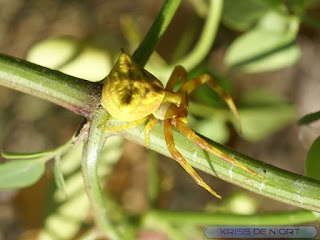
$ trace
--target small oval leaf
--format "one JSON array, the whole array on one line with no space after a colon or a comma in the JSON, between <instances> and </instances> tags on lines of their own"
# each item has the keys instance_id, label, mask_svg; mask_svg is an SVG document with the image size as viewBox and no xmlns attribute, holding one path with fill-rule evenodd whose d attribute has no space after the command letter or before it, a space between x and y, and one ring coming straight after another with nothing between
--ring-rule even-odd
<instances>
[{"instance_id":1,"label":"small oval leaf","mask_svg":"<svg viewBox=\"0 0 320 240\"><path fill-rule=\"evenodd\" d=\"M225 24L230 27L237 30L243 31L247 29L257 22L271 7L270 1L258 0L240 0L242 1L234 0L225 0L224 3L222 19Z\"/></svg>"},{"instance_id":2,"label":"small oval leaf","mask_svg":"<svg viewBox=\"0 0 320 240\"><path fill-rule=\"evenodd\" d=\"M255 91L248 92L242 99L239 110L240 115L242 120L243 130L242 137L250 141L258 141L270 135L279 130L294 120L295 116L295 107L288 103L286 99L271 92L263 90L256 89ZM235 127L237 127L237 123L233 122Z\"/></svg>"},{"instance_id":3,"label":"small oval leaf","mask_svg":"<svg viewBox=\"0 0 320 240\"><path fill-rule=\"evenodd\" d=\"M305 172L306 176L317 180L320 180L320 139L320 135L313 143L309 150L305 164Z\"/></svg>"},{"instance_id":4,"label":"small oval leaf","mask_svg":"<svg viewBox=\"0 0 320 240\"><path fill-rule=\"evenodd\" d=\"M320 120L320 111L312 113L311 113L304 116L298 121L298 125L300 126L305 125L307 125L313 122Z\"/></svg>"},{"instance_id":5,"label":"small oval leaf","mask_svg":"<svg viewBox=\"0 0 320 240\"><path fill-rule=\"evenodd\" d=\"M29 153L21 153L5 151L2 151L1 154L3 158L8 159L33 159L42 157L52 152L52 151L35 152Z\"/></svg>"},{"instance_id":6,"label":"small oval leaf","mask_svg":"<svg viewBox=\"0 0 320 240\"><path fill-rule=\"evenodd\" d=\"M295 41L296 36L299 26L299 22L298 18L287 15L280 14L276 12L268 12L259 22L255 28L245 33L234 41L229 48L226 54L225 61L228 66L234 68L239 68L246 72L255 72L270 71L290 66L298 60L300 56L300 50Z\"/></svg>"},{"instance_id":7,"label":"small oval leaf","mask_svg":"<svg viewBox=\"0 0 320 240\"><path fill-rule=\"evenodd\" d=\"M15 161L11 161L0 165L0 189L9 189L21 188L29 186L33 184L40 179L44 172L45 166L43 162L32 160L17 160Z\"/></svg>"},{"instance_id":8,"label":"small oval leaf","mask_svg":"<svg viewBox=\"0 0 320 240\"><path fill-rule=\"evenodd\" d=\"M226 54L225 62L228 66L234 68L240 68L246 72L258 72L275 70L289 66L295 63L300 58L300 50L292 38L291 40L289 35L281 33L268 31L263 29L256 30L252 30L242 35L232 43Z\"/></svg>"},{"instance_id":9,"label":"small oval leaf","mask_svg":"<svg viewBox=\"0 0 320 240\"><path fill-rule=\"evenodd\" d=\"M50 38L42 41L34 45L29 51L27 55L27 60L37 64L58 70L69 75L86 79L90 81L99 81L105 77L111 69L112 63L112 58L111 53L99 48L79 41L70 37L58 37L56 38Z\"/></svg>"},{"instance_id":10,"label":"small oval leaf","mask_svg":"<svg viewBox=\"0 0 320 240\"><path fill-rule=\"evenodd\" d=\"M224 121L217 118L211 118L203 120L199 121L198 120L193 129L198 133L210 139L220 143L226 143L229 138L229 131Z\"/></svg>"}]
</instances>

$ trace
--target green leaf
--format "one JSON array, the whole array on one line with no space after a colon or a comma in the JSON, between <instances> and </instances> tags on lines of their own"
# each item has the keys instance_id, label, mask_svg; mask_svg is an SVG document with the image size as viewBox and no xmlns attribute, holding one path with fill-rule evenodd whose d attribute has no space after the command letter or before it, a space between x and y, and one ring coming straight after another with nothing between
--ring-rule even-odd
<instances>
[{"instance_id":1,"label":"green leaf","mask_svg":"<svg viewBox=\"0 0 320 240\"><path fill-rule=\"evenodd\" d=\"M33 184L38 181L43 174L45 169L45 164L42 162L34 160L18 160L14 161L11 161L0 165L0 189L10 189L21 188L29 186Z\"/></svg>"},{"instance_id":2,"label":"green leaf","mask_svg":"<svg viewBox=\"0 0 320 240\"><path fill-rule=\"evenodd\" d=\"M289 66L295 63L300 58L300 51L295 42L295 38L298 28L298 22L297 18L280 16L275 13L270 13L260 21L259 25L254 29L242 35L233 42L227 51L225 61L228 66L232 68L239 68L246 72L254 72L271 71Z\"/></svg>"},{"instance_id":3,"label":"green leaf","mask_svg":"<svg viewBox=\"0 0 320 240\"><path fill-rule=\"evenodd\" d=\"M210 139L220 143L225 143L229 138L229 131L225 123L225 121L212 117L214 118L204 119L206 120L197 121L192 128L198 133Z\"/></svg>"},{"instance_id":4,"label":"green leaf","mask_svg":"<svg viewBox=\"0 0 320 240\"><path fill-rule=\"evenodd\" d=\"M42 157L52 152L52 151L35 152L29 153L18 153L14 152L2 151L1 154L3 158L8 159L28 159L32 158L33 159Z\"/></svg>"},{"instance_id":5,"label":"green leaf","mask_svg":"<svg viewBox=\"0 0 320 240\"><path fill-rule=\"evenodd\" d=\"M258 200L252 196L244 192L235 192L235 193L223 199L220 204L218 208L219 212L223 212L231 214L237 214L250 215L256 213L258 209Z\"/></svg>"},{"instance_id":6,"label":"green leaf","mask_svg":"<svg viewBox=\"0 0 320 240\"><path fill-rule=\"evenodd\" d=\"M63 174L60 168L60 157L56 157L55 159L54 166L54 174L55 182L58 188L62 193L65 197L66 196L65 183L64 179Z\"/></svg>"},{"instance_id":7,"label":"green leaf","mask_svg":"<svg viewBox=\"0 0 320 240\"><path fill-rule=\"evenodd\" d=\"M36 44L30 49L27 56L27 60L49 68L56 69L64 73L77 77L86 79L90 81L99 81L107 75L112 66L112 54L106 51L69 37L59 37L55 38L47 39Z\"/></svg>"},{"instance_id":8,"label":"green leaf","mask_svg":"<svg viewBox=\"0 0 320 240\"><path fill-rule=\"evenodd\" d=\"M224 23L228 26L236 30L244 31L250 27L258 21L270 8L270 2L263 0L225 0L224 3L223 14L222 18Z\"/></svg>"},{"instance_id":9,"label":"green leaf","mask_svg":"<svg viewBox=\"0 0 320 240\"><path fill-rule=\"evenodd\" d=\"M315 121L316 121L320 120L320 111L312 113L311 113L304 116L298 121L298 125L300 126L305 125L307 125Z\"/></svg>"},{"instance_id":10,"label":"green leaf","mask_svg":"<svg viewBox=\"0 0 320 240\"><path fill-rule=\"evenodd\" d=\"M257 90L247 94L243 99L239 111L242 120L243 130L242 137L250 141L258 141L268 136L284 127L295 119L295 110L293 106L287 103L287 101L281 97L273 93L268 92L263 90ZM237 123L234 123L234 126L237 127Z\"/></svg>"},{"instance_id":11,"label":"green leaf","mask_svg":"<svg viewBox=\"0 0 320 240\"><path fill-rule=\"evenodd\" d=\"M45 213L45 217L43 220L42 229L40 229L38 239L74 239L76 234L77 233L87 217L90 211L90 204L87 198L82 180L81 167L81 156L83 144L79 144L62 156L60 161L59 170L65 179L64 185L65 193L56 187L58 184L53 183L53 187L46 197L46 206L51 206ZM60 231L62 227L64 231Z\"/></svg>"},{"instance_id":12,"label":"green leaf","mask_svg":"<svg viewBox=\"0 0 320 240\"><path fill-rule=\"evenodd\" d=\"M317 180L320 180L320 139L320 135L313 143L309 150L305 164L305 172L306 176Z\"/></svg>"},{"instance_id":13,"label":"green leaf","mask_svg":"<svg viewBox=\"0 0 320 240\"><path fill-rule=\"evenodd\" d=\"M243 35L234 41L227 51L225 60L227 65L232 68L239 68L245 72L251 73L256 72L271 71L287 67L295 63L300 58L300 51L295 42L286 35L281 33L273 33L269 31L257 29L259 30L253 30Z\"/></svg>"}]
</instances>

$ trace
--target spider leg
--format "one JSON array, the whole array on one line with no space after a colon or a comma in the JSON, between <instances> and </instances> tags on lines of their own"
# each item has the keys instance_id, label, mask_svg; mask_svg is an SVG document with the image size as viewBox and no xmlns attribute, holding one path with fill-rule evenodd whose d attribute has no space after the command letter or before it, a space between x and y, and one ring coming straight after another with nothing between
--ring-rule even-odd
<instances>
[{"instance_id":1,"label":"spider leg","mask_svg":"<svg viewBox=\"0 0 320 240\"><path fill-rule=\"evenodd\" d=\"M145 145L148 149L150 145L150 132L157 122L157 119L153 116L150 121L146 124L144 131L145 141Z\"/></svg>"},{"instance_id":2,"label":"spider leg","mask_svg":"<svg viewBox=\"0 0 320 240\"><path fill-rule=\"evenodd\" d=\"M240 163L233 158L229 156L212 146L193 132L188 126L188 125L183 122L179 119L175 118L177 119L172 119L172 123L182 134L201 148L209 153L214 155L248 172L261 178L265 178L264 177Z\"/></svg>"},{"instance_id":3,"label":"spider leg","mask_svg":"<svg viewBox=\"0 0 320 240\"><path fill-rule=\"evenodd\" d=\"M166 86L166 90L171 92L176 84L179 78L180 76L182 81L183 86L187 81L187 73L185 69L181 66L176 66L173 71L168 81Z\"/></svg>"},{"instance_id":4,"label":"spider leg","mask_svg":"<svg viewBox=\"0 0 320 240\"><path fill-rule=\"evenodd\" d=\"M176 160L187 172L196 182L196 183L204 188L208 191L213 195L221 199L221 196L219 195L208 186L203 180L195 171L189 163L185 160L181 154L175 147L173 136L172 127L170 120L164 120L163 123L164 123L164 127L165 139L167 147L170 153L174 160Z\"/></svg>"},{"instance_id":5,"label":"spider leg","mask_svg":"<svg viewBox=\"0 0 320 240\"><path fill-rule=\"evenodd\" d=\"M228 105L231 110L235 116L239 124L239 128L241 133L242 131L242 126L240 118L240 116L232 98L216 83L212 76L211 76L207 74L204 74L199 77L192 79L181 86L181 87L178 92L186 92L189 94L198 87L203 84L206 83L216 92L221 96Z\"/></svg>"},{"instance_id":6,"label":"spider leg","mask_svg":"<svg viewBox=\"0 0 320 240\"><path fill-rule=\"evenodd\" d=\"M123 125L115 126L103 126L101 127L108 131L113 131L113 132L125 130L131 128L136 127L140 125L145 122L149 117L150 119L150 115L146 116L142 118L132 122L127 123Z\"/></svg>"}]
</instances>

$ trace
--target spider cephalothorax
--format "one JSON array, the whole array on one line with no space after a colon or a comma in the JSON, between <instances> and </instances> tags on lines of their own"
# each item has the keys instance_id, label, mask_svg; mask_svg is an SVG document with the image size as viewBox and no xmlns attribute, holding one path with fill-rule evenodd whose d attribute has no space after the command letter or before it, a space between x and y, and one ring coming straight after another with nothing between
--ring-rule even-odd
<instances>
[{"instance_id":1,"label":"spider cephalothorax","mask_svg":"<svg viewBox=\"0 0 320 240\"><path fill-rule=\"evenodd\" d=\"M113 118L126 122L123 126L105 126L106 130L113 131L119 131L137 126L149 120L145 127L145 144L148 148L150 144L150 132L158 120L163 122L166 145L171 155L189 174L198 184L206 189L216 197L221 198L218 194L209 187L195 171L175 147L172 129L172 125L176 127L179 131L191 141L207 152L219 157L253 174L261 177L260 175L209 144L197 135L188 127L186 118L188 114L188 95L199 86L206 83L224 99L237 118L241 129L240 118L238 112L231 97L221 89L210 75L204 74L199 77L187 81L187 73L183 67L176 66L165 88L157 78L133 61L131 57L126 53L122 53L114 67L104 81L101 104L110 114ZM179 79L183 82L180 88L177 92L173 92L173 89Z\"/></svg>"}]
</instances>

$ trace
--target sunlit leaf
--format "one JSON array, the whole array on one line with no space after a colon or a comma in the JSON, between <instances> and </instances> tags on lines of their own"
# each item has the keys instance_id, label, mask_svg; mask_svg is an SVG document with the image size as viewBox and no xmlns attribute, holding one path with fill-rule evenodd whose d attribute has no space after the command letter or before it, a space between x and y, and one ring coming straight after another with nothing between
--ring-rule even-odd
<instances>
[{"instance_id":1,"label":"sunlit leaf","mask_svg":"<svg viewBox=\"0 0 320 240\"><path fill-rule=\"evenodd\" d=\"M241 104L239 111L242 120L243 130L242 137L248 140L253 141L257 141L262 139L266 137L279 130L294 120L295 116L295 110L293 106L288 103L284 98L273 93L261 90L257 90L252 92L247 93L245 97L242 99ZM237 124L234 125L237 127Z\"/></svg>"},{"instance_id":2,"label":"sunlit leaf","mask_svg":"<svg viewBox=\"0 0 320 240\"><path fill-rule=\"evenodd\" d=\"M57 38L53 38L44 40L35 44L29 51L27 55L27 60L36 63L40 64L43 66L49 67L54 69L58 68L63 65L66 61L72 58L75 54L78 48L80 48L79 44L80 43L76 44L73 39L66 37L61 37Z\"/></svg>"},{"instance_id":3,"label":"sunlit leaf","mask_svg":"<svg viewBox=\"0 0 320 240\"><path fill-rule=\"evenodd\" d=\"M275 70L289 66L295 63L300 58L300 51L295 42L295 38L298 27L298 19L281 16L273 13L270 13L260 21L260 24L255 28L247 32L235 40L231 45L227 51L225 61L228 66L234 68L239 68L246 72L258 72Z\"/></svg>"},{"instance_id":4,"label":"sunlit leaf","mask_svg":"<svg viewBox=\"0 0 320 240\"><path fill-rule=\"evenodd\" d=\"M193 130L194 130L198 133L210 139L220 143L225 143L229 138L229 131L225 123L225 121L222 121L216 118L210 118L203 120L199 121L194 125Z\"/></svg>"},{"instance_id":5,"label":"sunlit leaf","mask_svg":"<svg viewBox=\"0 0 320 240\"><path fill-rule=\"evenodd\" d=\"M320 111L312 113L311 113L304 116L298 121L298 125L300 126L305 125L307 125L315 121L316 121L320 120Z\"/></svg>"},{"instance_id":6,"label":"sunlit leaf","mask_svg":"<svg viewBox=\"0 0 320 240\"><path fill-rule=\"evenodd\" d=\"M320 139L320 135L313 143L309 150L305 164L305 172L306 176L317 180L320 180Z\"/></svg>"},{"instance_id":7,"label":"sunlit leaf","mask_svg":"<svg viewBox=\"0 0 320 240\"><path fill-rule=\"evenodd\" d=\"M62 156L59 166L59 173L54 175L61 175L57 178L64 176L65 193L69 196L65 199L65 195L59 188L49 192L48 201L46 204L51 206L51 210L44 220L43 228L40 231L38 239L65 239L75 239L75 236L81 227L87 220L90 210L90 202L88 201L82 177L81 168L81 161L83 144L79 144L76 148L74 148ZM112 167L120 157L123 151L123 138L115 136L110 138L106 142L106 146L102 151L100 157L101 160L99 164L99 176L103 178L106 175L112 170ZM113 213L117 209L108 209L108 213ZM59 231L62 227L65 231ZM105 181L101 181L101 183L105 183ZM111 208L109 204L105 204Z\"/></svg>"},{"instance_id":8,"label":"sunlit leaf","mask_svg":"<svg viewBox=\"0 0 320 240\"><path fill-rule=\"evenodd\" d=\"M238 38L229 48L225 59L228 66L234 68L240 68L246 72L258 72L275 70L289 66L295 63L300 58L300 50L292 39L288 39L286 35L279 33L274 33L264 30L253 30Z\"/></svg>"},{"instance_id":9,"label":"sunlit leaf","mask_svg":"<svg viewBox=\"0 0 320 240\"><path fill-rule=\"evenodd\" d=\"M258 209L258 203L257 199L250 195L246 193L242 192L237 192L223 199L219 205L218 210L219 208L219 212L231 213L238 214L247 214L245 215L254 214Z\"/></svg>"},{"instance_id":10,"label":"sunlit leaf","mask_svg":"<svg viewBox=\"0 0 320 240\"><path fill-rule=\"evenodd\" d=\"M29 186L33 184L38 181L43 174L45 169L45 164L42 162L34 160L14 160L16 161L11 161L0 165L0 189L9 189L21 188Z\"/></svg>"},{"instance_id":11,"label":"sunlit leaf","mask_svg":"<svg viewBox=\"0 0 320 240\"><path fill-rule=\"evenodd\" d=\"M30 49L27 56L27 60L50 68L59 70L65 73L76 77L80 77L92 81L99 81L105 77L111 69L112 63L112 59L108 52L98 48L77 40L70 37L59 37L55 38L47 39L36 44Z\"/></svg>"},{"instance_id":12,"label":"sunlit leaf","mask_svg":"<svg viewBox=\"0 0 320 240\"><path fill-rule=\"evenodd\" d=\"M90 204L86 195L81 172L81 156L83 144L79 144L78 146L72 149L62 156L59 166L59 174L55 174L55 178L61 178L60 174L65 177L64 185L65 193L58 187L57 179L56 179L56 184L53 183L53 187L46 197L47 201L45 205L50 206L50 211L46 212L47 215L44 220L42 229L40 229L38 239L73 239L76 234L87 217L90 209ZM59 230L63 227L63 231ZM66 193L68 197L65 197Z\"/></svg>"},{"instance_id":13,"label":"sunlit leaf","mask_svg":"<svg viewBox=\"0 0 320 240\"><path fill-rule=\"evenodd\" d=\"M228 26L234 29L243 31L247 29L257 22L259 18L260 18L268 11L271 6L269 1L261 0L224 0L224 6L222 18L224 23Z\"/></svg>"}]
</instances>

